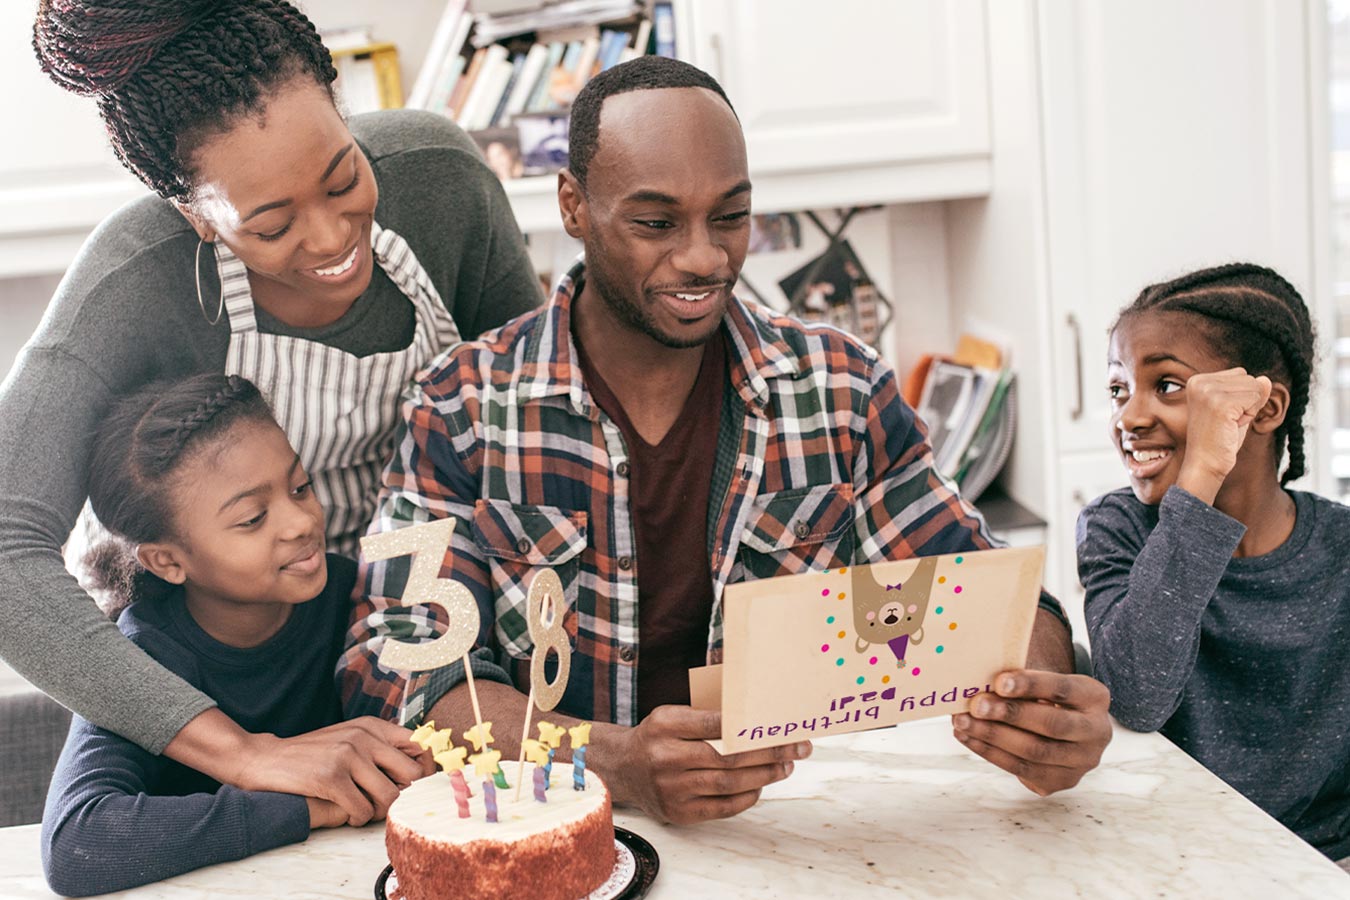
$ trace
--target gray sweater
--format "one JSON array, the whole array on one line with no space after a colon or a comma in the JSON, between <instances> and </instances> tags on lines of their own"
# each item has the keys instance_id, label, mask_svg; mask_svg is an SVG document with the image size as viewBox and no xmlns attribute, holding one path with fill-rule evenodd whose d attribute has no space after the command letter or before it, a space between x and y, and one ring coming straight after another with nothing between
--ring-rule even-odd
<instances>
[{"instance_id":1,"label":"gray sweater","mask_svg":"<svg viewBox=\"0 0 1350 900\"><path fill-rule=\"evenodd\" d=\"M214 703L156 662L123 636L65 571L60 551L87 496L87 464L92 436L112 400L153 379L223 371L229 338L227 318L212 328L199 310L193 273L197 236L170 204L150 196L119 210L95 230L64 278L43 320L0 392L0 656L39 688L86 719L158 754L187 722ZM481 160L472 142L446 119L427 113L396 111L353 117L350 128L371 162L380 191L376 220L404 236L428 273L466 338L497 326L537 305L540 291L501 185ZM360 356L406 348L414 329L414 312L410 303L377 267L370 287L339 321L319 329L292 329L257 310L260 329L316 340ZM215 268L202 263L203 293L209 303L219 295Z\"/></svg>"},{"instance_id":2,"label":"gray sweater","mask_svg":"<svg viewBox=\"0 0 1350 900\"><path fill-rule=\"evenodd\" d=\"M1304 492L1290 491L1296 505L1296 524L1287 542L1266 556L1233 558L1245 526L1174 486L1157 507L1144 506L1127 488L1105 495L1086 507L1078 520L1077 539L1080 578L1086 589L1086 614L1096 676L1112 690L1111 713L1126 727L1142 731L1157 730L1329 857L1337 859L1350 854L1350 507Z\"/></svg>"}]
</instances>

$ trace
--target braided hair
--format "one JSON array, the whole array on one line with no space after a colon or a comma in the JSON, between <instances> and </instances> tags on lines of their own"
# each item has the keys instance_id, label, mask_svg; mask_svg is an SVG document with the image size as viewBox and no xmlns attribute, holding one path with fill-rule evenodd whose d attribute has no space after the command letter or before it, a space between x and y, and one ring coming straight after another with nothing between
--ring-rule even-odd
<instances>
[{"instance_id":1,"label":"braided hair","mask_svg":"<svg viewBox=\"0 0 1350 900\"><path fill-rule=\"evenodd\" d=\"M1199 317L1202 330L1216 354L1253 375L1265 375L1290 389L1290 404L1283 423L1276 432L1276 460L1281 459L1287 441L1290 461L1279 482L1284 485L1305 473L1305 437L1302 421L1309 402L1315 359L1315 333L1305 301L1291 283L1271 269L1248 263L1234 263L1192 272L1168 282L1147 286L1119 316L1112 330L1128 317L1149 311L1180 311Z\"/></svg>"},{"instance_id":2,"label":"braided hair","mask_svg":"<svg viewBox=\"0 0 1350 900\"><path fill-rule=\"evenodd\" d=\"M162 197L182 201L192 199L192 155L206 138L228 128L240 118L260 113L270 91L296 77L306 76L329 91L337 72L311 21L285 0L40 0L32 41L42 69L62 88L95 98L116 155L127 168Z\"/></svg>"},{"instance_id":3,"label":"braided hair","mask_svg":"<svg viewBox=\"0 0 1350 900\"><path fill-rule=\"evenodd\" d=\"M89 470L90 506L112 536L91 548L84 561L106 612L113 618L135 598L162 595L170 586L140 566L134 551L137 545L173 537L176 527L170 495L175 473L196 452L224 439L235 425L244 422L276 424L269 407L254 384L238 375L204 374L182 381L157 381L116 403L95 436Z\"/></svg>"}]
</instances>

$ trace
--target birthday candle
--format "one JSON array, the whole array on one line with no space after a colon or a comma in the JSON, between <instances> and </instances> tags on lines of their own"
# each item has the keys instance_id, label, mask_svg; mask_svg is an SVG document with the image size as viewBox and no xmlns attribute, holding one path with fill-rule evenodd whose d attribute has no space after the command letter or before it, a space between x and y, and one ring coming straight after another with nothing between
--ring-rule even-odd
<instances>
[{"instance_id":1,"label":"birthday candle","mask_svg":"<svg viewBox=\"0 0 1350 900\"><path fill-rule=\"evenodd\" d=\"M498 820L498 813L496 797L496 790L491 779L485 779L483 782L486 817L486 821L490 823L496 823Z\"/></svg>"},{"instance_id":2,"label":"birthday candle","mask_svg":"<svg viewBox=\"0 0 1350 900\"><path fill-rule=\"evenodd\" d=\"M541 720L537 725L540 736L540 741L549 747L548 760L544 767L546 787L551 787L551 772L555 749L559 747L566 729Z\"/></svg>"},{"instance_id":3,"label":"birthday candle","mask_svg":"<svg viewBox=\"0 0 1350 900\"><path fill-rule=\"evenodd\" d=\"M586 788L585 777L585 755L586 747L584 745L573 750L573 762L574 790L583 792Z\"/></svg>"},{"instance_id":4,"label":"birthday candle","mask_svg":"<svg viewBox=\"0 0 1350 900\"><path fill-rule=\"evenodd\" d=\"M509 789L510 785L506 780L503 770L498 766L494 772L492 777L497 787L504 789Z\"/></svg>"},{"instance_id":5,"label":"birthday candle","mask_svg":"<svg viewBox=\"0 0 1350 900\"><path fill-rule=\"evenodd\" d=\"M536 766L533 775L535 799L539 802L547 802L546 789L547 776L543 768Z\"/></svg>"},{"instance_id":6,"label":"birthday candle","mask_svg":"<svg viewBox=\"0 0 1350 900\"><path fill-rule=\"evenodd\" d=\"M461 770L456 769L450 772L451 779L459 818L470 818L469 799L469 788Z\"/></svg>"},{"instance_id":7,"label":"birthday candle","mask_svg":"<svg viewBox=\"0 0 1350 900\"><path fill-rule=\"evenodd\" d=\"M592 723L583 723L568 729L573 755L574 790L585 791L585 757Z\"/></svg>"},{"instance_id":8,"label":"birthday candle","mask_svg":"<svg viewBox=\"0 0 1350 900\"><path fill-rule=\"evenodd\" d=\"M464 766L467 749L463 747L448 747L444 750L434 754L434 761L451 777L453 783L454 777ZM473 796L461 774L460 781L463 785L467 797Z\"/></svg>"}]
</instances>

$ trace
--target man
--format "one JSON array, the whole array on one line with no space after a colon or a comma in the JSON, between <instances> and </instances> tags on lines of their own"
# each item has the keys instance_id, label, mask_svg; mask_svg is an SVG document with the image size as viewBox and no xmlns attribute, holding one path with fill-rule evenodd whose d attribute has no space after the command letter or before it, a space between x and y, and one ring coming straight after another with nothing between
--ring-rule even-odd
<instances>
[{"instance_id":1,"label":"man","mask_svg":"<svg viewBox=\"0 0 1350 900\"><path fill-rule=\"evenodd\" d=\"M504 755L515 754L530 683L526 593L532 575L550 566L564 582L572 660L567 691L550 721L572 724L571 715L596 721L586 763L606 779L616 802L637 805L656 817L680 823L733 815L754 804L763 786L786 777L811 748L804 743L722 757L705 742L720 735L720 715L689 708L687 669L721 659L721 591L730 582L859 563L990 547L983 521L933 469L923 430L899 396L893 371L869 349L838 332L753 310L731 296L748 245L751 190L740 124L719 85L692 65L648 56L601 73L579 94L571 114L570 167L558 176L564 228L585 245L585 261L570 270L546 308L445 354L427 371L405 404L406 430L386 476L375 531L447 516L457 517L451 556L441 571L473 592L483 619L472 664L481 703ZM1033 632L1031 663L1049 669L1006 673L953 724L961 742L1042 794L1072 786L1097 763L1110 735L1105 687L1073 671L1069 632L1054 600L1046 600ZM404 680L374 663L383 640L434 635L425 608L397 606L409 566L403 559L367 568L367 598L357 610L344 679L349 713L396 714L405 696ZM407 687L408 716L462 729L473 722L462 666L456 663Z\"/></svg>"}]
</instances>

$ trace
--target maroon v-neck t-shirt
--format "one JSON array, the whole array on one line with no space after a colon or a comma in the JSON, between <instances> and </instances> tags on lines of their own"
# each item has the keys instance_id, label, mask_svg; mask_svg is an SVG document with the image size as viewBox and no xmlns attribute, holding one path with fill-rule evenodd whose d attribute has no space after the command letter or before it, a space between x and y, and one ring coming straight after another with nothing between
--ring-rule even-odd
<instances>
[{"instance_id":1,"label":"maroon v-neck t-shirt","mask_svg":"<svg viewBox=\"0 0 1350 900\"><path fill-rule=\"evenodd\" d=\"M726 372L725 338L720 331L706 345L697 379L674 424L658 445L644 442L611 389L595 370L579 346L578 350L585 381L598 406L618 425L629 452L629 497L635 528L639 606L638 705L640 718L663 704L689 705L688 669L705 664L713 597L713 584L708 546L708 512Z\"/></svg>"}]
</instances>

